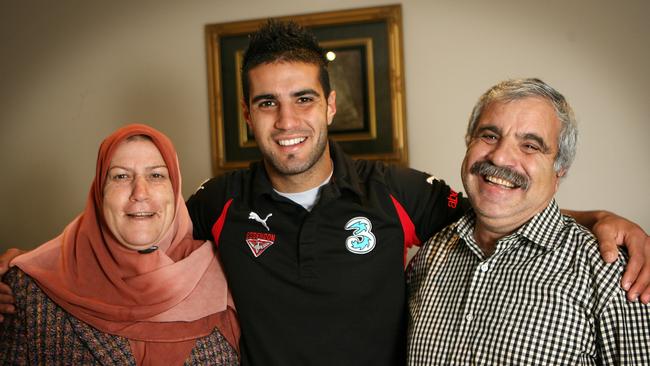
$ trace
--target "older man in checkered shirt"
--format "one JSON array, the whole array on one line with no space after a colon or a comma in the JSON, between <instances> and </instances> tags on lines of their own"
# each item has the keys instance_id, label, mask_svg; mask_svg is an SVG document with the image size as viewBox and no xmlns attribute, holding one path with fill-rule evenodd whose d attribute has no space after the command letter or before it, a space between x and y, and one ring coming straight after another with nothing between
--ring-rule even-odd
<instances>
[{"instance_id":1,"label":"older man in checkered shirt","mask_svg":"<svg viewBox=\"0 0 650 366\"><path fill-rule=\"evenodd\" d=\"M650 307L639 302L628 302L619 284L627 256L622 252L615 264L606 264L600 259L596 242L592 234L561 213L553 197L575 154L577 134L573 112L562 95L539 79L506 80L490 89L480 99L472 113L466 136L467 150L462 166L462 179L473 209L460 220L433 237L422 247L410 265L408 276L409 304L408 363L414 365L597 365L605 364L650 365Z\"/></svg>"}]
</instances>

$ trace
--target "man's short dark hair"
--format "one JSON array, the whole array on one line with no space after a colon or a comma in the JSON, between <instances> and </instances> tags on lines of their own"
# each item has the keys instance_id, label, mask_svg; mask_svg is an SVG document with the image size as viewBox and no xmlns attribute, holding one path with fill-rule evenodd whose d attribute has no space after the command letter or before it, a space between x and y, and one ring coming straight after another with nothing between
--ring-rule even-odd
<instances>
[{"instance_id":1,"label":"man's short dark hair","mask_svg":"<svg viewBox=\"0 0 650 366\"><path fill-rule=\"evenodd\" d=\"M319 67L319 80L325 97L329 96L331 90L327 65L327 61L324 50L320 47L315 37L311 32L292 21L280 21L271 19L261 26L257 31L250 35L249 45L244 55L241 73L243 95L246 105L249 106L250 89L249 80L249 71L258 65L278 62L301 62L315 65Z\"/></svg>"}]
</instances>

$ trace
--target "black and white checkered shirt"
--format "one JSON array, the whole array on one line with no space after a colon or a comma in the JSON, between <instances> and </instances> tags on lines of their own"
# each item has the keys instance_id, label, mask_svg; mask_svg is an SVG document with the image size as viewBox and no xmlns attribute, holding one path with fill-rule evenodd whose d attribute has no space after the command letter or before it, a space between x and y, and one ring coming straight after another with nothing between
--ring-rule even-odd
<instances>
[{"instance_id":1,"label":"black and white checkered shirt","mask_svg":"<svg viewBox=\"0 0 650 366\"><path fill-rule=\"evenodd\" d=\"M650 306L628 302L619 284L626 261L622 254L614 265L603 263L593 235L570 218L562 216L556 203L552 201L548 207L512 234L498 240L494 254L486 258L473 238L475 216L471 212L430 239L419 251L411 262L407 276L409 309L408 365L594 365L599 364L650 365Z\"/></svg>"}]
</instances>

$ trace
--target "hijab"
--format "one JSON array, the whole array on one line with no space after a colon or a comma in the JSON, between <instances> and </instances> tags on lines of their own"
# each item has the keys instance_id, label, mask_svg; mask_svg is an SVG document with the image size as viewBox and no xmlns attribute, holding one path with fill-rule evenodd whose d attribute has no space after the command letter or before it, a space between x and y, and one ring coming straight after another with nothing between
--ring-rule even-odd
<instances>
[{"instance_id":1,"label":"hijab","mask_svg":"<svg viewBox=\"0 0 650 366\"><path fill-rule=\"evenodd\" d=\"M33 278L42 290L58 305L77 318L106 333L127 337L138 365L183 363L199 338L210 334L216 326L233 348L238 349L239 328L224 273L212 243L193 240L192 223L181 193L181 176L176 152L170 140L162 133L146 125L132 124L120 128L102 142L97 158L96 173L83 212L70 223L59 236L30 252L15 258L12 263ZM118 146L129 138L136 135L147 136L159 150L166 164L175 197L175 209L173 221L156 245L158 249L145 254L127 248L118 241L108 227L102 213L103 189L112 158Z\"/></svg>"}]
</instances>

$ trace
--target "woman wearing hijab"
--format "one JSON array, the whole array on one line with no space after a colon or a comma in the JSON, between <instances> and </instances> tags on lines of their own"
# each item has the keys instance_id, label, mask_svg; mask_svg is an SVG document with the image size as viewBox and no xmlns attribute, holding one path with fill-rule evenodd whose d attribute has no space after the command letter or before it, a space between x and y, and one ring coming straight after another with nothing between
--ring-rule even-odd
<instances>
[{"instance_id":1,"label":"woman wearing hijab","mask_svg":"<svg viewBox=\"0 0 650 366\"><path fill-rule=\"evenodd\" d=\"M94 179L84 211L66 227L61 235L30 252L15 258L5 279L11 285L17 310L0 325L0 364L167 365L238 365L239 328L225 278L212 243L192 240L192 224L181 194L181 178L176 153L170 140L161 133L146 125L128 125L118 130L101 143Z\"/></svg>"}]
</instances>

